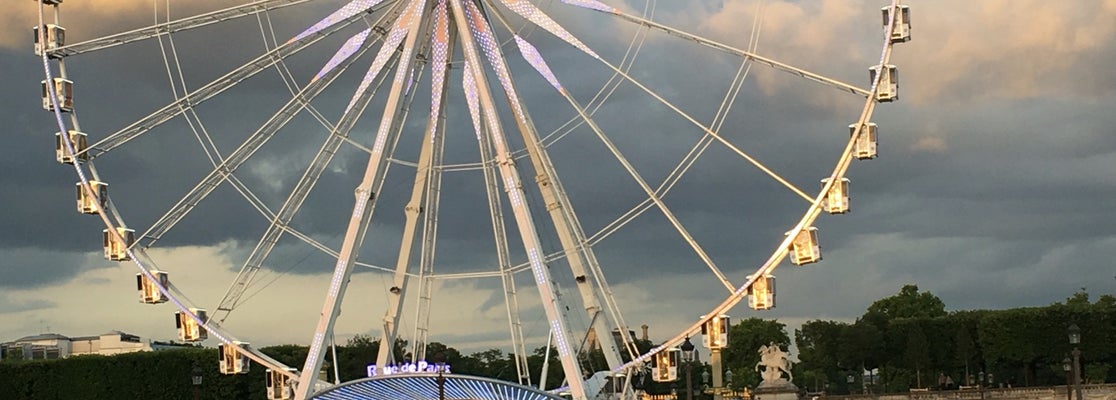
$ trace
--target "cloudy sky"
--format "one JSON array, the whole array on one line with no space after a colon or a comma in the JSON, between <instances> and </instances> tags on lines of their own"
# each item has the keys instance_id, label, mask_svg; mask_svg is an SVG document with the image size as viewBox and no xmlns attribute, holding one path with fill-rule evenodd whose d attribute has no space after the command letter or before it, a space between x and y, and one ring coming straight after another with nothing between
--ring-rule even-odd
<instances>
[{"instance_id":1,"label":"cloudy sky","mask_svg":"<svg viewBox=\"0 0 1116 400\"><path fill-rule=\"evenodd\" d=\"M941 0L912 4L913 41L896 46L892 61L900 69L900 102L877 107L881 151L877 160L855 162L850 171L853 213L818 219L824 262L806 267L779 267L778 308L760 314L739 306L732 316L777 318L793 327L811 318L853 320L872 302L912 282L942 298L950 310L1048 305L1084 287L1093 295L1116 293L1116 207L1116 75L1116 1ZM79 337L118 329L154 339L173 339L172 307L137 303L133 265L102 260L99 219L74 213L74 170L53 161L53 120L40 107L41 64L30 49L36 10L31 5L0 10L0 116L7 138L0 169L0 341L48 331ZM747 73L719 132L798 187L813 192L831 169L864 102L859 97L759 65L741 67L741 60L665 34L648 33L630 75L704 124L713 121L739 70ZM321 1L274 12L267 19L250 17L174 35L173 41L147 41L67 58L82 128L94 142L172 101L183 85L195 89L266 51L263 31L283 43L345 2ZM179 117L95 161L124 220L141 233L212 168L191 128L204 127L221 153L228 154L292 96L287 82L303 86L347 38L367 26L362 20L289 59L284 71L269 69L196 108L197 121ZM757 53L854 85L867 88L867 67L880 58L880 2L699 0L659 3L653 19L743 49L756 34ZM807 203L719 144L712 144L663 200L732 283L739 283L761 263L805 209ZM728 294L658 210L649 210L598 243L597 255L629 326L650 325L653 341L673 335ZM194 305L214 309L267 225L241 194L224 184L148 252ZM225 324L240 338L260 344L308 343L333 264L327 255L285 235L249 293L253 296ZM701 131L631 83L620 83L597 109L593 118L652 186L658 186L701 138ZM581 124L548 148L585 230L592 236L646 197L591 131ZM475 169L444 174L436 267L441 272L494 271L496 262L482 175ZM431 318L431 339L469 350L504 345L507 328L500 280L488 279L440 281ZM237 176L268 208L277 209L327 135L321 124L304 111L237 171ZM367 154L358 146L344 145L290 225L328 246L338 247ZM71 43L139 27L167 17L164 1L102 0L64 4L62 22ZM398 162L385 182L361 260L375 265L394 266L414 168ZM567 89L586 106L611 75L611 70L541 30L524 29ZM617 64L639 30L630 24L587 10L544 1L543 8L594 50ZM576 113L522 59L513 45L503 48L539 134L561 133ZM337 330L339 335L378 334L391 276L362 268L354 277ZM477 161L476 141L461 88L461 68L451 70L445 164L465 164ZM375 53L370 50L312 103L326 121L336 121ZM394 158L413 162L429 109L429 70L423 76ZM526 335L545 341L546 329L529 275L517 276ZM356 143L369 144L383 110L383 94L377 94L351 135ZM236 2L176 1L170 15L176 19ZM532 212L548 252L560 246L542 206ZM525 260L509 210L505 211L514 264ZM642 1L605 1L635 14L645 10ZM523 158L518 169L529 190L535 173ZM570 280L565 263L554 262L555 277ZM513 147L523 148L513 124L506 127ZM172 90L163 55L168 53L175 86ZM577 310L573 282L562 285ZM408 333L416 326L410 313L401 328ZM503 10L513 27L524 22ZM588 318L574 315L574 325L585 326Z\"/></svg>"}]
</instances>

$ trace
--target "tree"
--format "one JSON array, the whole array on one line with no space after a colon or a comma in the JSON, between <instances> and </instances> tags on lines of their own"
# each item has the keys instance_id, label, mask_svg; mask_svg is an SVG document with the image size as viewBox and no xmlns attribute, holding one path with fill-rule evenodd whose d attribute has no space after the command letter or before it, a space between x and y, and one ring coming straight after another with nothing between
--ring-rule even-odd
<instances>
[{"instance_id":1,"label":"tree","mask_svg":"<svg viewBox=\"0 0 1116 400\"><path fill-rule=\"evenodd\" d=\"M802 372L795 375L802 375L803 383L825 384L832 383L842 387L847 383L845 378L847 370L839 359L839 352L842 345L841 340L841 333L849 324L832 321L814 320L804 323L800 329L795 331L795 342L799 352L797 370Z\"/></svg>"},{"instance_id":2,"label":"tree","mask_svg":"<svg viewBox=\"0 0 1116 400\"><path fill-rule=\"evenodd\" d=\"M885 323L900 318L933 318L946 316L944 303L936 296L928 292L920 293L917 285L909 284L903 286L898 294L878 300L869 306L865 314L862 318L871 322L879 328L883 328Z\"/></svg>"},{"instance_id":3,"label":"tree","mask_svg":"<svg viewBox=\"0 0 1116 400\"><path fill-rule=\"evenodd\" d=\"M974 358L976 350L976 344L973 338L971 326L965 324L957 324L955 337L956 361L960 364L964 365L966 379L965 381L968 386L974 383L968 381L967 377L973 374L970 371L970 363Z\"/></svg>"},{"instance_id":4,"label":"tree","mask_svg":"<svg viewBox=\"0 0 1116 400\"><path fill-rule=\"evenodd\" d=\"M906 351L905 355L909 366L915 368L916 380L916 387L923 388L921 380L921 369L928 364L930 360L929 343L921 327L915 326L914 329L908 330Z\"/></svg>"},{"instance_id":5,"label":"tree","mask_svg":"<svg viewBox=\"0 0 1116 400\"><path fill-rule=\"evenodd\" d=\"M544 388L549 389L557 388L564 380L564 371L559 358L557 349L552 346L549 350L549 360L547 360L547 346L542 346L535 349L532 355L527 356L528 363L532 376L532 382L537 384L541 382L541 373L544 360L547 365L547 380Z\"/></svg>"},{"instance_id":6,"label":"tree","mask_svg":"<svg viewBox=\"0 0 1116 400\"><path fill-rule=\"evenodd\" d=\"M879 368L885 359L883 331L865 320L858 320L854 324L846 326L842 331L840 337L840 348L838 352L838 361L857 376L861 376L863 371Z\"/></svg>"},{"instance_id":7,"label":"tree","mask_svg":"<svg viewBox=\"0 0 1116 400\"><path fill-rule=\"evenodd\" d=\"M724 368L733 370L734 380L733 384L737 387L756 387L760 382L760 377L754 370L755 365L761 360L757 350L762 346L773 343L783 349L788 349L791 342L785 329L785 325L775 320L768 320L757 318L749 318L741 321L731 327L729 335L729 347L721 351Z\"/></svg>"}]
</instances>

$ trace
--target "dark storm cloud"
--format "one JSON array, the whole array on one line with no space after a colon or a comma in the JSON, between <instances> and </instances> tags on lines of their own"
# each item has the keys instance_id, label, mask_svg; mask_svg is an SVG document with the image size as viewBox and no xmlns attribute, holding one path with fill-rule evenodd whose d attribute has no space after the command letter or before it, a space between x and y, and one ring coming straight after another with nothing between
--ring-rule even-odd
<instances>
[{"instance_id":1,"label":"dark storm cloud","mask_svg":"<svg viewBox=\"0 0 1116 400\"><path fill-rule=\"evenodd\" d=\"M893 60L902 73L901 102L880 105L874 119L880 126L880 158L855 162L851 170L853 213L818 219L825 261L809 268L779 268L779 310L761 316L854 318L873 300L893 293L902 283L916 283L942 297L951 309L1045 304L1082 287L1111 293L1114 213L1108 204L1116 189L1110 172L1116 164L1110 66L1116 44L1104 20L1070 6L1049 5L1067 21L1047 21L1036 11L1022 26L1049 28L1073 22L1090 28L1089 34L1061 42L1016 31L997 10L1009 3L990 1L987 8L952 24L965 2L915 6L916 40L896 47ZM73 173L52 161L53 126L40 107L37 62L26 50L0 49L0 67L16 84L0 94L0 116L13 136L2 159L0 227L0 250L6 260L0 286L40 286L63 282L86 269L82 252L99 253L99 222L73 213ZM828 175L863 101L855 96L755 64L720 133L808 193L816 190L820 178ZM663 199L711 257L737 283L764 261L807 203L716 142ZM858 86L867 86L866 66L877 61L878 9L857 4L768 2L759 52ZM99 166L129 223L144 230L212 168L184 120L178 118L104 158ZM98 138L172 101L158 46L151 42L71 60L83 127ZM658 277L701 280L700 286L665 291L707 307L724 296L701 262L657 209L650 209L601 243L597 252L610 283L660 289ZM622 83L593 117L653 188L657 187L703 133L629 83ZM705 124L713 118L741 61L667 35L651 32L631 74ZM589 236L647 197L584 124L549 148L563 183ZM497 264L481 173L470 171L445 174L437 262L441 272L493 271ZM303 113L236 172L270 210L276 210L326 136L326 129ZM239 194L224 184L158 245L167 247L235 242L225 254L238 268L267 223ZM275 70L268 70L196 109L224 155L229 153L291 96ZM368 155L346 143L290 225L333 248L338 247L353 204L353 191ZM175 36L193 89L263 51L254 21ZM415 168L393 163L360 261L393 268ZM663 5L658 18L742 48L747 44L754 3L728 2ZM577 101L587 104L612 72L544 31L528 35ZM507 45L504 49L540 135L552 133L577 114ZM618 23L585 10L559 6L553 15L609 60L625 53L628 42L590 30ZM305 276L331 270L329 258L287 236L264 267ZM447 160L457 164L477 161L476 139L465 107L454 107L447 116ZM334 123L372 58L369 53L313 103L326 119ZM429 102L429 72L421 83L396 158L416 160ZM303 84L357 26L288 61L297 84ZM384 106L382 89L351 136L368 145ZM532 211L548 253L560 247L543 206ZM277 16L280 40L302 29L306 20L294 12ZM510 208L504 212L514 265L524 261ZM476 283L492 292L480 305L495 310L503 300L498 279ZM514 147L523 146L502 96L496 98ZM535 172L526 157L517 161L526 188L533 189ZM461 105L460 68L453 68L450 102ZM36 308L46 304L0 300L0 310ZM565 263L555 262L554 275L569 279ZM1095 14L1109 16L1114 10L1093 4ZM543 199L532 190L527 199L538 206ZM453 340L480 340L463 332ZM521 293L535 293L524 281Z\"/></svg>"},{"instance_id":2,"label":"dark storm cloud","mask_svg":"<svg viewBox=\"0 0 1116 400\"><path fill-rule=\"evenodd\" d=\"M107 263L88 262L92 258L99 255L95 253L81 253L67 252L55 249L32 247L3 247L4 259L0 266L0 288L15 289L37 288L64 283L74 276L90 270L106 267ZM10 304L39 304L33 302L19 302Z\"/></svg>"},{"instance_id":3,"label":"dark storm cloud","mask_svg":"<svg viewBox=\"0 0 1116 400\"><path fill-rule=\"evenodd\" d=\"M24 301L15 300L5 296L6 297L0 297L0 314L36 310L54 307L54 304L50 302L40 300Z\"/></svg>"}]
</instances>

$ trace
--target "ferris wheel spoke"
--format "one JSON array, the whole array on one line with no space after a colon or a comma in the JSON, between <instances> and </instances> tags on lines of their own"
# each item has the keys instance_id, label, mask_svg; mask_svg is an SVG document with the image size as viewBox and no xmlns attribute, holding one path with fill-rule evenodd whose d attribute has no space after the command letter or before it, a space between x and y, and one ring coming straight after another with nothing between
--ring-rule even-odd
<instances>
[{"instance_id":1,"label":"ferris wheel spoke","mask_svg":"<svg viewBox=\"0 0 1116 400\"><path fill-rule=\"evenodd\" d=\"M450 58L455 48L456 35L449 27L452 22L448 19L445 0L440 0L436 6L433 38L431 46L432 91L431 96L432 102L430 122L435 127L432 131L434 139L433 153L431 157L431 167L427 174L428 188L422 212L423 220L422 239L417 276L413 278L419 283L419 291L417 296L412 351L415 360L425 360L429 333L430 313L434 288L433 284L434 264L437 249L436 245L442 188L442 177L445 171L440 166L444 163L445 135L447 122L446 111L449 105L447 101L449 81L446 76L450 67Z\"/></svg>"},{"instance_id":2,"label":"ferris wheel spoke","mask_svg":"<svg viewBox=\"0 0 1116 400\"><path fill-rule=\"evenodd\" d=\"M574 398L581 399L586 397L586 391L582 381L576 378L582 376L581 367L574 359L574 336L560 290L552 279L550 270L542 261L543 253L537 229L525 199L523 184L517 171L493 101L493 94L483 73L480 46L486 54L495 51L490 45L481 43L473 34L487 28L484 16L478 8L477 4L471 1L451 0L456 21L466 60L477 86L475 90L489 135L496 150L496 158L508 200L513 212L522 243L528 258L541 301L552 330L566 376L574 378L569 381Z\"/></svg>"},{"instance_id":3,"label":"ferris wheel spoke","mask_svg":"<svg viewBox=\"0 0 1116 400\"><path fill-rule=\"evenodd\" d=\"M308 84L254 133L204 178L144 233L143 237L148 239L147 247L149 247L183 218L199 203L207 197L223 181L243 164L264 144L303 109L337 77L343 69L335 69L329 73L327 79L316 80ZM355 61L351 58L346 63Z\"/></svg>"},{"instance_id":4,"label":"ferris wheel spoke","mask_svg":"<svg viewBox=\"0 0 1116 400\"><path fill-rule=\"evenodd\" d=\"M337 250L326 245L309 235L288 225L283 225L278 227L286 233L297 239L318 250L332 258L337 258L339 254ZM393 269L364 262L356 262L355 265L382 272L392 272Z\"/></svg>"},{"instance_id":5,"label":"ferris wheel spoke","mask_svg":"<svg viewBox=\"0 0 1116 400\"><path fill-rule=\"evenodd\" d=\"M626 80L678 115L704 132L703 134L711 137L767 175L800 197L809 202L813 202L813 197L794 185L771 169L717 132L698 121L694 117L666 99L643 83L603 58L594 58L599 62L621 75Z\"/></svg>"},{"instance_id":6,"label":"ferris wheel spoke","mask_svg":"<svg viewBox=\"0 0 1116 400\"><path fill-rule=\"evenodd\" d=\"M373 63L374 72L370 72L373 78L380 77L371 91L361 91L354 96L354 106L347 108L336 125L330 128L330 134L320 148L282 206L278 215L271 222L268 228L253 250L219 304L218 311L224 311L224 319L234 310L241 297L249 287L256 273L270 255L289 222L298 212L306 198L343 143L349 140L349 135L367 104L375 94L386 78L386 74L379 74L379 66L390 63L392 67L398 61L398 57L393 57L394 53L383 49L394 49L395 44L387 43L382 46L380 51ZM313 84L324 78L328 79L346 69L375 43L366 39L371 28L350 39L322 69L310 83ZM383 38L384 30L377 30L377 40ZM384 21L383 17L374 26L378 26Z\"/></svg>"},{"instance_id":7,"label":"ferris wheel spoke","mask_svg":"<svg viewBox=\"0 0 1116 400\"><path fill-rule=\"evenodd\" d=\"M863 96L869 96L870 91L859 87L800 68L710 39L662 24L639 16L626 13L616 8L600 5L600 3L581 0L563 0L564 3L601 12L644 27L654 29L727 53L750 59L763 65L850 93Z\"/></svg>"},{"instance_id":8,"label":"ferris wheel spoke","mask_svg":"<svg viewBox=\"0 0 1116 400\"><path fill-rule=\"evenodd\" d=\"M528 158L537 174L536 180L548 213L563 249L567 255L566 260L573 274L586 314L592 319L595 331L608 332L625 327L614 327L610 318L595 318L603 310L597 288L604 277L591 248L579 245L584 242L584 234L548 153L543 149L528 110L521 101L513 78L505 61L492 28L481 20L470 26L475 38L485 50L485 54L500 83L504 93L510 104L527 151ZM521 1L512 3L504 2L505 6L584 51L593 52L538 9L526 2ZM618 367L622 362L622 357L616 343L611 341L601 341L601 349L610 368ZM510 30L510 26L497 8L489 7L488 11L496 16ZM517 42L524 42L518 35L513 35ZM623 343L631 342L622 334Z\"/></svg>"},{"instance_id":9,"label":"ferris wheel spoke","mask_svg":"<svg viewBox=\"0 0 1116 400\"><path fill-rule=\"evenodd\" d=\"M188 94L124 128L89 146L88 155L91 160L110 151L147 132L181 114L185 109L196 106L206 101L290 56L299 52L320 40L338 31L360 19L362 15L356 15L341 21L332 26L297 40L290 41L264 54Z\"/></svg>"},{"instance_id":10,"label":"ferris wheel spoke","mask_svg":"<svg viewBox=\"0 0 1116 400\"><path fill-rule=\"evenodd\" d=\"M48 53L55 58L71 56L104 49L116 46L192 29L208 25L227 21L246 16L250 16L307 2L308 0L265 0L206 13L107 36L60 47Z\"/></svg>"},{"instance_id":11,"label":"ferris wheel spoke","mask_svg":"<svg viewBox=\"0 0 1116 400\"><path fill-rule=\"evenodd\" d=\"M398 130L402 127L406 112L407 101L403 98L408 85L407 79L413 71L417 60L415 56L426 10L425 0L413 0L400 18L408 28L407 37L399 54L401 61L396 69L391 89L385 101L383 114L373 142L373 151L369 156L362 180L356 190L353 209L339 253L322 309L299 380L301 382L313 382L324 358L321 351L326 339L332 335L341 302L346 292L353 265L362 245L390 164L386 162L393 152ZM300 385L296 388L295 399L306 400L314 388L307 385Z\"/></svg>"},{"instance_id":12,"label":"ferris wheel spoke","mask_svg":"<svg viewBox=\"0 0 1116 400\"><path fill-rule=\"evenodd\" d=\"M495 67L504 70L501 81L519 119L527 122L521 129L526 143L525 150L533 163L536 171L542 171L548 180L539 186L546 201L563 247L565 256L573 273L587 313L597 331L619 331L624 350L634 357L638 351L616 303L592 246L587 245L588 239L545 148L545 138L540 139L525 107L521 106L511 76L501 61L502 55L497 54L498 58L489 62ZM600 57L577 38L543 12L529 2L498 0L507 8L576 48L594 57ZM519 35L513 33L513 38L524 57L552 84L558 83L537 50ZM619 81L615 73L589 103L593 113ZM612 340L602 345L610 369L617 369L622 359ZM499 10L493 7L496 16L509 32L515 32ZM625 63L634 62L631 46L621 62ZM602 312L607 314L609 318L598 318ZM600 103L592 104L600 98ZM588 280L587 273L593 277Z\"/></svg>"},{"instance_id":13,"label":"ferris wheel spoke","mask_svg":"<svg viewBox=\"0 0 1116 400\"><path fill-rule=\"evenodd\" d=\"M274 29L274 25L269 12L264 12L264 19L257 15L257 20L261 35L266 50L269 51L280 46L279 45ZM297 94L299 86L295 77L285 61L280 61L275 67L277 73L291 95ZM327 129L331 128L329 121L313 104L306 106L305 112L315 119L321 126ZM356 40L358 36L364 35L363 41L369 29L349 39L349 42Z\"/></svg>"},{"instance_id":14,"label":"ferris wheel spoke","mask_svg":"<svg viewBox=\"0 0 1116 400\"><path fill-rule=\"evenodd\" d=\"M583 106L567 92L557 79L535 47L522 38L515 37L521 53L540 75L547 79L558 93L563 96L582 118L606 147L632 178L644 191L655 205L664 215L675 229L698 256L731 293L735 288L706 252L681 223L670 209L655 192L641 175L600 128L592 118L587 115Z\"/></svg>"},{"instance_id":15,"label":"ferris wheel spoke","mask_svg":"<svg viewBox=\"0 0 1116 400\"><path fill-rule=\"evenodd\" d=\"M440 148L445 139L437 134L439 127L439 120L437 108L432 108L426 133L423 137L412 190L412 197L405 207L405 225L395 268L393 274L393 285L388 294L388 306L383 321L381 333L381 343L394 343L398 333L399 319L401 315L406 284L414 274L409 271L411 254L419 215L422 211L423 198L430 195L429 176L436 173L434 169L435 157L440 158L442 153ZM412 107L417 91L416 84L421 81L425 70L427 55L431 54L432 44L428 41L423 41L414 60L404 93L401 107L391 129L395 130L394 140L397 144L402 135L403 126ZM445 74L442 70L441 82L432 81L432 107L441 107L440 91L444 94ZM390 347L382 346L377 355L377 365L384 365L388 362L397 362ZM425 35L432 24L431 19L425 19L419 34ZM389 161L394 153L389 153L385 161ZM386 169L390 162L385 162Z\"/></svg>"},{"instance_id":16,"label":"ferris wheel spoke","mask_svg":"<svg viewBox=\"0 0 1116 400\"><path fill-rule=\"evenodd\" d=\"M499 277L501 281L506 310L509 316L508 323L521 384L525 378L529 386L530 376L523 377L519 355L521 351L525 354L523 333L519 310L518 292L515 282L515 270L510 263L511 258L504 213L497 167L498 160L494 157L491 137L481 115L479 93L471 63L465 63L463 78L463 87L471 120L476 137L480 156L485 190L497 261L498 269L486 275L490 277ZM522 264L524 268L530 268L530 262ZM439 274L440 279L444 276Z\"/></svg>"},{"instance_id":17,"label":"ferris wheel spoke","mask_svg":"<svg viewBox=\"0 0 1116 400\"><path fill-rule=\"evenodd\" d=\"M414 360L425 360L430 320L430 308L433 295L433 280L428 277L433 274L441 196L441 186L443 170L439 168L444 159L446 113L448 106L449 81L447 77L456 36L451 32L446 1L442 0L435 3L429 29L431 39L427 43L431 69L431 106L419 161L416 167L416 181L414 191L420 191L418 179L422 179L422 195L412 199L407 207L408 223L414 212L415 224L421 216L422 235L419 245L419 255L417 281L419 285L414 323L412 350ZM388 306L388 315L402 313L402 308ZM397 264L395 282L406 281L399 276L399 271L408 272ZM401 244L400 251L410 253L412 246ZM404 240L413 240L414 233L409 234L404 232ZM398 326L398 316L393 318L392 326ZM394 342L394 333L391 337Z\"/></svg>"}]
</instances>

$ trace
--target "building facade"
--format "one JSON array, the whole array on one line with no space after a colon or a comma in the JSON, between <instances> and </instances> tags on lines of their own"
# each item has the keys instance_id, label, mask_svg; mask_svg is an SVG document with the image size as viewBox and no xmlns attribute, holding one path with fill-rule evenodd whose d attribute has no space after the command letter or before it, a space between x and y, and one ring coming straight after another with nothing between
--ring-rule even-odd
<instances>
[{"instance_id":1,"label":"building facade","mask_svg":"<svg viewBox=\"0 0 1116 400\"><path fill-rule=\"evenodd\" d=\"M92 354L103 355L111 355L152 350L166 348L165 343L153 348L153 343L144 341L138 336L119 331L111 331L100 335L92 336L70 337L55 333L48 333L23 337L10 342L0 343L0 354L5 359L50 359L67 358L71 356Z\"/></svg>"}]
</instances>

